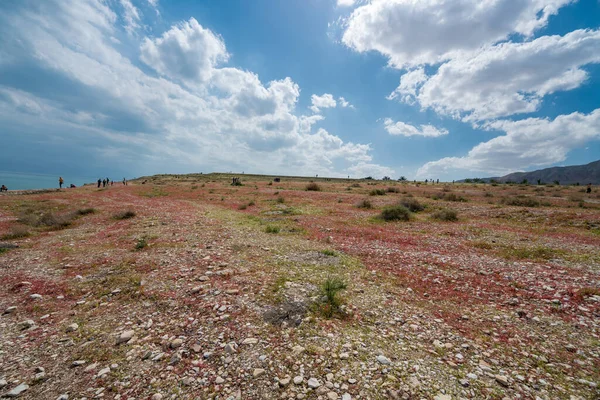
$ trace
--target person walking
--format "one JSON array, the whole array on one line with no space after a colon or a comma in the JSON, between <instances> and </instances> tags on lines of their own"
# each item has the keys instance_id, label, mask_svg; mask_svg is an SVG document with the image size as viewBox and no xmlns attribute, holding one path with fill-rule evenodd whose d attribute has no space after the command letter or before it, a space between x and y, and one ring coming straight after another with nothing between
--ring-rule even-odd
<instances>
[{"instance_id":1,"label":"person walking","mask_svg":"<svg viewBox=\"0 0 600 400\"><path fill-rule=\"evenodd\" d=\"M102 183L102 180L99 178L97 182L97 187L100 188Z\"/></svg>"},{"instance_id":2,"label":"person walking","mask_svg":"<svg viewBox=\"0 0 600 400\"><path fill-rule=\"evenodd\" d=\"M62 189L62 185L64 184L64 181L62 177L59 177L59 188Z\"/></svg>"}]
</instances>

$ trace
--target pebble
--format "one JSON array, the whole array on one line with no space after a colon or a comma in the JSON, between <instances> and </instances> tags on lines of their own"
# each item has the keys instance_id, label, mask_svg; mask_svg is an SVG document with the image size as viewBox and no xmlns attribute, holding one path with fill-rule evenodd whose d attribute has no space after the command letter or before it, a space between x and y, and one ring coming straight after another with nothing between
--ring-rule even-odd
<instances>
[{"instance_id":1,"label":"pebble","mask_svg":"<svg viewBox=\"0 0 600 400\"><path fill-rule=\"evenodd\" d=\"M291 380L289 377L285 377L287 378L281 379L279 380L279 384L281 387L285 387L288 386Z\"/></svg>"},{"instance_id":2,"label":"pebble","mask_svg":"<svg viewBox=\"0 0 600 400\"><path fill-rule=\"evenodd\" d=\"M135 332L134 330L128 330L123 332L122 332L117 340L117 345L129 342L132 338L134 336Z\"/></svg>"},{"instance_id":3,"label":"pebble","mask_svg":"<svg viewBox=\"0 0 600 400\"><path fill-rule=\"evenodd\" d=\"M67 400L69 399L69 395L67 394L62 394L55 400Z\"/></svg>"},{"instance_id":4,"label":"pebble","mask_svg":"<svg viewBox=\"0 0 600 400\"><path fill-rule=\"evenodd\" d=\"M162 394L158 393L156 393L152 395L151 400L162 400L163 398Z\"/></svg>"},{"instance_id":5,"label":"pebble","mask_svg":"<svg viewBox=\"0 0 600 400\"><path fill-rule=\"evenodd\" d=\"M108 367L101 369L98 373L96 377L99 378L100 378L109 373L110 372L110 368Z\"/></svg>"},{"instance_id":6,"label":"pebble","mask_svg":"<svg viewBox=\"0 0 600 400\"><path fill-rule=\"evenodd\" d=\"M452 397L450 395L444 394L439 394L435 396L434 395L434 400L452 400Z\"/></svg>"},{"instance_id":7,"label":"pebble","mask_svg":"<svg viewBox=\"0 0 600 400\"><path fill-rule=\"evenodd\" d=\"M337 400L338 398L338 394L335 392L328 392L327 394L327 398L330 400Z\"/></svg>"},{"instance_id":8,"label":"pebble","mask_svg":"<svg viewBox=\"0 0 600 400\"><path fill-rule=\"evenodd\" d=\"M42 295L38 294L31 294L29 297L34 300L37 300L42 299Z\"/></svg>"},{"instance_id":9,"label":"pebble","mask_svg":"<svg viewBox=\"0 0 600 400\"><path fill-rule=\"evenodd\" d=\"M177 338L170 343L170 347L173 349L175 349L179 348L183 344L183 340L178 338Z\"/></svg>"},{"instance_id":10,"label":"pebble","mask_svg":"<svg viewBox=\"0 0 600 400\"><path fill-rule=\"evenodd\" d=\"M85 364L87 362L84 360L77 360L72 362L71 367L77 367Z\"/></svg>"},{"instance_id":11,"label":"pebble","mask_svg":"<svg viewBox=\"0 0 600 400\"><path fill-rule=\"evenodd\" d=\"M254 344L258 343L258 339L256 338L246 338L242 343L243 345L247 345Z\"/></svg>"},{"instance_id":12,"label":"pebble","mask_svg":"<svg viewBox=\"0 0 600 400\"><path fill-rule=\"evenodd\" d=\"M11 306L7 308L6 308L4 312L4 314L10 314L14 312L15 310L16 312L17 307L15 306Z\"/></svg>"},{"instance_id":13,"label":"pebble","mask_svg":"<svg viewBox=\"0 0 600 400\"><path fill-rule=\"evenodd\" d=\"M508 377L503 375L495 375L495 380L503 386L508 387L509 385Z\"/></svg>"},{"instance_id":14,"label":"pebble","mask_svg":"<svg viewBox=\"0 0 600 400\"><path fill-rule=\"evenodd\" d=\"M391 360L390 360L386 357L382 355L378 355L376 358L377 361L381 364L385 365L389 365L391 364Z\"/></svg>"},{"instance_id":15,"label":"pebble","mask_svg":"<svg viewBox=\"0 0 600 400\"><path fill-rule=\"evenodd\" d=\"M221 384L225 382L225 381L222 377L218 376L217 377L215 380L216 385L217 384Z\"/></svg>"},{"instance_id":16,"label":"pebble","mask_svg":"<svg viewBox=\"0 0 600 400\"><path fill-rule=\"evenodd\" d=\"M66 332L73 332L78 330L79 326L77 323L73 323L69 325L68 325L66 329Z\"/></svg>"},{"instance_id":17,"label":"pebble","mask_svg":"<svg viewBox=\"0 0 600 400\"><path fill-rule=\"evenodd\" d=\"M295 376L293 379L293 383L296 385L300 385L303 381L303 377L301 376Z\"/></svg>"},{"instance_id":18,"label":"pebble","mask_svg":"<svg viewBox=\"0 0 600 400\"><path fill-rule=\"evenodd\" d=\"M14 388L9 392L4 395L4 397L10 397L8 398L16 397L20 396L22 393L29 389L29 385L22 383L16 387Z\"/></svg>"},{"instance_id":19,"label":"pebble","mask_svg":"<svg viewBox=\"0 0 600 400\"><path fill-rule=\"evenodd\" d=\"M23 330L29 329L35 325L35 323L33 320L29 319L30 320L26 320L20 323L19 324L20 329Z\"/></svg>"},{"instance_id":20,"label":"pebble","mask_svg":"<svg viewBox=\"0 0 600 400\"><path fill-rule=\"evenodd\" d=\"M309 387L310 388L315 389L321 386L321 383L315 378L310 378L307 383Z\"/></svg>"},{"instance_id":21,"label":"pebble","mask_svg":"<svg viewBox=\"0 0 600 400\"><path fill-rule=\"evenodd\" d=\"M265 370L260 368L257 368L253 370L253 377L256 378L262 376L265 372Z\"/></svg>"},{"instance_id":22,"label":"pebble","mask_svg":"<svg viewBox=\"0 0 600 400\"><path fill-rule=\"evenodd\" d=\"M341 399L344 400L352 400L352 398L350 394L349 393L345 393L343 394Z\"/></svg>"}]
</instances>

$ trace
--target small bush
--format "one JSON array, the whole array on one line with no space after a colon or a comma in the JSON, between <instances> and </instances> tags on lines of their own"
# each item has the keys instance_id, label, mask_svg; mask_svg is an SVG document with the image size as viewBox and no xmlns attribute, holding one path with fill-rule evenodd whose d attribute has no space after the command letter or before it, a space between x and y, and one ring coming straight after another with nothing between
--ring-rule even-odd
<instances>
[{"instance_id":1,"label":"small bush","mask_svg":"<svg viewBox=\"0 0 600 400\"><path fill-rule=\"evenodd\" d=\"M321 293L323 296L324 306L322 310L326 317L330 318L340 311L340 307L342 303L342 299L339 297L339 293L347 288L347 285L341 278L335 277L333 278L327 278L325 282L321 286Z\"/></svg>"},{"instance_id":2,"label":"small bush","mask_svg":"<svg viewBox=\"0 0 600 400\"><path fill-rule=\"evenodd\" d=\"M420 203L415 199L406 197L407 198L403 198L400 202L401 205L405 207L412 212L417 212L425 210L425 206Z\"/></svg>"},{"instance_id":3,"label":"small bush","mask_svg":"<svg viewBox=\"0 0 600 400\"><path fill-rule=\"evenodd\" d=\"M280 227L271 225L269 225L265 228L265 232L267 233L276 234L280 232Z\"/></svg>"},{"instance_id":4,"label":"small bush","mask_svg":"<svg viewBox=\"0 0 600 400\"><path fill-rule=\"evenodd\" d=\"M471 245L476 248L487 250L490 250L494 247L490 243L482 241L475 241L477 242L472 242Z\"/></svg>"},{"instance_id":5,"label":"small bush","mask_svg":"<svg viewBox=\"0 0 600 400\"><path fill-rule=\"evenodd\" d=\"M484 197L494 197L494 195L490 192L485 192L484 195Z\"/></svg>"},{"instance_id":6,"label":"small bush","mask_svg":"<svg viewBox=\"0 0 600 400\"><path fill-rule=\"evenodd\" d=\"M350 186L352 187L355 188L359 188L362 186L358 183L354 183Z\"/></svg>"},{"instance_id":7,"label":"small bush","mask_svg":"<svg viewBox=\"0 0 600 400\"><path fill-rule=\"evenodd\" d=\"M128 211L124 211L114 214L113 217L114 219L119 220L123 220L132 218L136 216L136 214L135 212L131 210L126 210Z\"/></svg>"},{"instance_id":8,"label":"small bush","mask_svg":"<svg viewBox=\"0 0 600 400\"><path fill-rule=\"evenodd\" d=\"M281 196L279 196L276 201L277 201L277 203L281 204L285 203L285 199Z\"/></svg>"},{"instance_id":9,"label":"small bush","mask_svg":"<svg viewBox=\"0 0 600 400\"><path fill-rule=\"evenodd\" d=\"M455 210L447 209L443 209L436 212L431 217L435 220L452 222L458 220L457 216L457 212Z\"/></svg>"},{"instance_id":10,"label":"small bush","mask_svg":"<svg viewBox=\"0 0 600 400\"><path fill-rule=\"evenodd\" d=\"M135 246L135 250L141 250L147 247L148 245L146 238L143 238L143 237L139 239L138 240Z\"/></svg>"},{"instance_id":11,"label":"small bush","mask_svg":"<svg viewBox=\"0 0 600 400\"><path fill-rule=\"evenodd\" d=\"M583 287L577 291L577 296L582 299L593 296L600 296L600 288L592 287Z\"/></svg>"},{"instance_id":12,"label":"small bush","mask_svg":"<svg viewBox=\"0 0 600 400\"><path fill-rule=\"evenodd\" d=\"M400 191L400 189L395 187L389 187L385 190L389 193L399 193Z\"/></svg>"},{"instance_id":13,"label":"small bush","mask_svg":"<svg viewBox=\"0 0 600 400\"><path fill-rule=\"evenodd\" d=\"M455 193L443 193L441 197L440 198L447 201L460 202L467 202L467 198L466 200L464 197L456 195Z\"/></svg>"},{"instance_id":14,"label":"small bush","mask_svg":"<svg viewBox=\"0 0 600 400\"><path fill-rule=\"evenodd\" d=\"M321 253L328 256L336 256L336 252L332 250L328 249L326 250L322 250Z\"/></svg>"},{"instance_id":15,"label":"small bush","mask_svg":"<svg viewBox=\"0 0 600 400\"><path fill-rule=\"evenodd\" d=\"M369 192L370 197L371 196L382 196L386 194L385 190L381 189L374 189Z\"/></svg>"},{"instance_id":16,"label":"small bush","mask_svg":"<svg viewBox=\"0 0 600 400\"><path fill-rule=\"evenodd\" d=\"M239 211L240 210L244 210L247 209L248 204L247 206L247 204L242 204L238 206Z\"/></svg>"},{"instance_id":17,"label":"small bush","mask_svg":"<svg viewBox=\"0 0 600 400\"><path fill-rule=\"evenodd\" d=\"M82 216L95 213L97 211L93 208L86 208L84 209L80 209L76 211L76 214L80 216Z\"/></svg>"},{"instance_id":18,"label":"small bush","mask_svg":"<svg viewBox=\"0 0 600 400\"><path fill-rule=\"evenodd\" d=\"M519 198L517 197L510 197L508 198L504 198L502 201L503 204L511 206L532 207L536 207L540 205L539 201L535 199L526 197Z\"/></svg>"},{"instance_id":19,"label":"small bush","mask_svg":"<svg viewBox=\"0 0 600 400\"><path fill-rule=\"evenodd\" d=\"M249 206L254 206L255 204L255 200L254 202L253 200L249 202L248 205Z\"/></svg>"},{"instance_id":20,"label":"small bush","mask_svg":"<svg viewBox=\"0 0 600 400\"><path fill-rule=\"evenodd\" d=\"M65 215L59 216L55 214L49 212L42 215L38 221L38 225L47 227L55 229L62 229L67 227L71 225L72 221L72 215Z\"/></svg>"},{"instance_id":21,"label":"small bush","mask_svg":"<svg viewBox=\"0 0 600 400\"><path fill-rule=\"evenodd\" d=\"M356 205L357 208L372 209L373 207L371 201L367 199L364 199Z\"/></svg>"},{"instance_id":22,"label":"small bush","mask_svg":"<svg viewBox=\"0 0 600 400\"><path fill-rule=\"evenodd\" d=\"M16 226L11 229L11 232L6 234L1 237L2 240L12 240L24 238L30 236L30 233L26 227L22 226Z\"/></svg>"},{"instance_id":23,"label":"small bush","mask_svg":"<svg viewBox=\"0 0 600 400\"><path fill-rule=\"evenodd\" d=\"M306 185L305 190L308 191L321 191L321 187L316 183L313 182Z\"/></svg>"},{"instance_id":24,"label":"small bush","mask_svg":"<svg viewBox=\"0 0 600 400\"><path fill-rule=\"evenodd\" d=\"M380 216L383 220L388 221L409 221L411 217L410 211L405 207L401 205L393 206L384 208L381 213Z\"/></svg>"}]
</instances>

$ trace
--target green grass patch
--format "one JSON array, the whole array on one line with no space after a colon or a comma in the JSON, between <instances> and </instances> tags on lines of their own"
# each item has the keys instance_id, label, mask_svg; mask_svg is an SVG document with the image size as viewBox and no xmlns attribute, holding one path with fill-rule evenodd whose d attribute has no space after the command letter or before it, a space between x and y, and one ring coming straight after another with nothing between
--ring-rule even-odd
<instances>
[{"instance_id":1,"label":"green grass patch","mask_svg":"<svg viewBox=\"0 0 600 400\"><path fill-rule=\"evenodd\" d=\"M276 234L280 232L280 228L279 226L271 225L267 225L266 229L265 227L265 232L268 233L272 234Z\"/></svg>"}]
</instances>

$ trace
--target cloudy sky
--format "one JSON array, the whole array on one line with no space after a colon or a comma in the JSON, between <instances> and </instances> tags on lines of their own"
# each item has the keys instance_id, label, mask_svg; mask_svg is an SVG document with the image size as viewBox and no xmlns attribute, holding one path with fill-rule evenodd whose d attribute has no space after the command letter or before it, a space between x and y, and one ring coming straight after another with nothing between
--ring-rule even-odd
<instances>
[{"instance_id":1,"label":"cloudy sky","mask_svg":"<svg viewBox=\"0 0 600 400\"><path fill-rule=\"evenodd\" d=\"M0 171L26 172L86 176L136 176L159 173L234 171L251 173L363 177L367 175L447 180L495 175L556 165L582 164L600 159L600 1L594 0L233 0L1 0L0 5Z\"/></svg>"}]
</instances>

